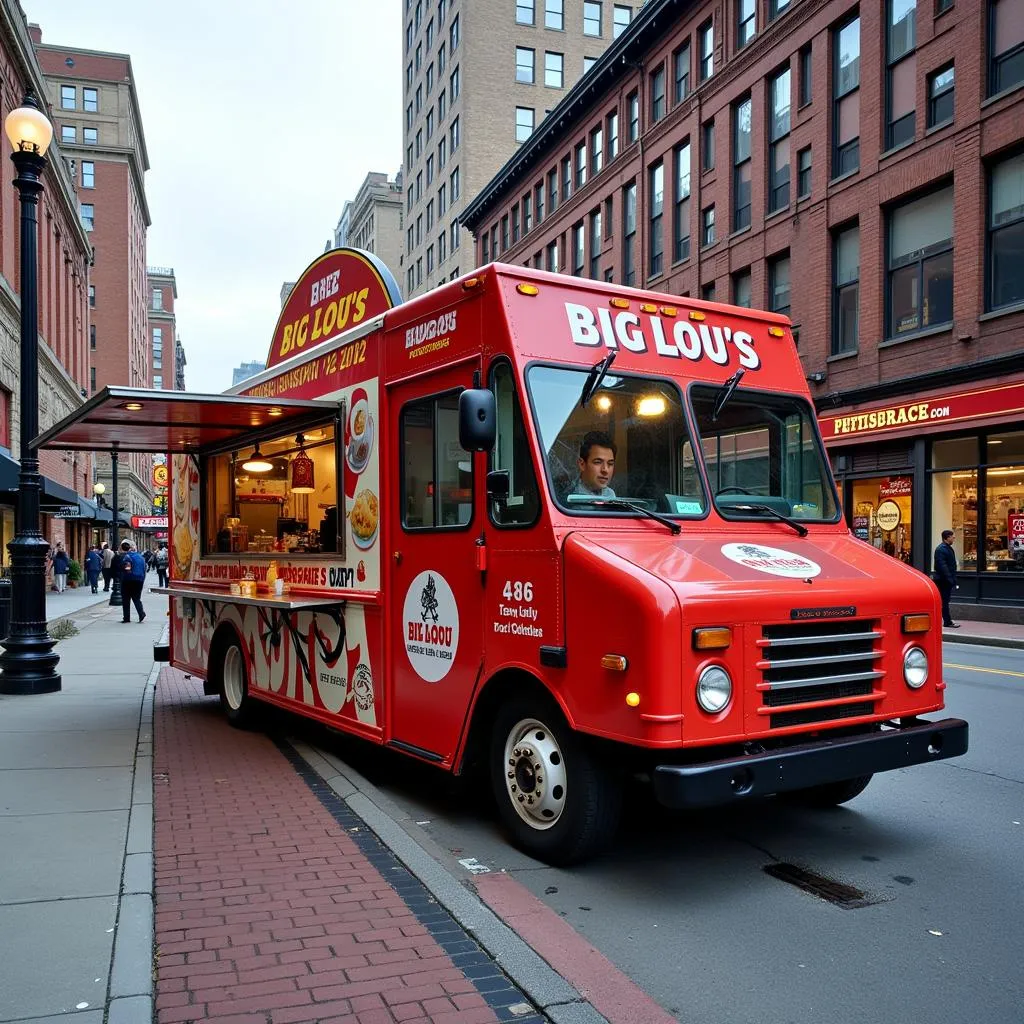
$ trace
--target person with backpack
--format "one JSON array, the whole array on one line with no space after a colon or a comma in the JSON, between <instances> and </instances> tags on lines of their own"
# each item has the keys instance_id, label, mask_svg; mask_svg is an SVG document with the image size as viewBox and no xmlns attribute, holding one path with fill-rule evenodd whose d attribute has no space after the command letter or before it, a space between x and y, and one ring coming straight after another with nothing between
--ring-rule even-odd
<instances>
[{"instance_id":1,"label":"person with backpack","mask_svg":"<svg viewBox=\"0 0 1024 1024\"><path fill-rule=\"evenodd\" d=\"M142 589L146 574L146 564L141 554L134 550L131 540L123 540L120 546L121 550L119 554L123 619L124 624L130 622L130 603L134 604L140 623L144 621L146 616L141 600Z\"/></svg>"},{"instance_id":2,"label":"person with backpack","mask_svg":"<svg viewBox=\"0 0 1024 1024\"><path fill-rule=\"evenodd\" d=\"M93 545L89 550L85 559L85 568L92 594L98 593L98 582L103 566L103 559L98 545Z\"/></svg>"},{"instance_id":3,"label":"person with backpack","mask_svg":"<svg viewBox=\"0 0 1024 1024\"><path fill-rule=\"evenodd\" d=\"M59 593L63 593L66 588L68 575L70 564L70 559L62 544L58 543L52 557L52 569L54 578L55 588Z\"/></svg>"},{"instance_id":4,"label":"person with backpack","mask_svg":"<svg viewBox=\"0 0 1024 1024\"><path fill-rule=\"evenodd\" d=\"M169 555L168 548L166 542L161 542L154 556L154 562L158 576L158 585L163 588L168 586L168 577Z\"/></svg>"}]
</instances>

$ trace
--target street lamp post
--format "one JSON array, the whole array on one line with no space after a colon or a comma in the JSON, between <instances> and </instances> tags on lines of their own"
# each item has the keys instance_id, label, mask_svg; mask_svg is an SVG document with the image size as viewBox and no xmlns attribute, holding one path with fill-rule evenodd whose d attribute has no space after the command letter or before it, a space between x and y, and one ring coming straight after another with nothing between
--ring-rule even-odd
<instances>
[{"instance_id":1,"label":"street lamp post","mask_svg":"<svg viewBox=\"0 0 1024 1024\"><path fill-rule=\"evenodd\" d=\"M12 610L8 637L3 642L4 651L0 656L0 694L34 694L60 691L62 678L56 671L60 657L52 651L56 642L48 635L46 619L45 564L48 546L40 530L40 478L37 448L32 443L38 432L37 211L46 161L44 155L52 137L52 127L32 94L28 93L21 107L14 110L5 119L5 130L13 148L11 156L18 174L14 180L20 199L20 304L20 465L15 538L7 545L11 556Z\"/></svg>"},{"instance_id":2,"label":"street lamp post","mask_svg":"<svg viewBox=\"0 0 1024 1024\"><path fill-rule=\"evenodd\" d=\"M120 557L118 549L119 541L118 469L119 453L115 441L111 454L112 484L112 537L111 546L114 553L116 565L112 575L111 597L108 603L112 606L121 606L122 602L121 588Z\"/></svg>"}]
</instances>

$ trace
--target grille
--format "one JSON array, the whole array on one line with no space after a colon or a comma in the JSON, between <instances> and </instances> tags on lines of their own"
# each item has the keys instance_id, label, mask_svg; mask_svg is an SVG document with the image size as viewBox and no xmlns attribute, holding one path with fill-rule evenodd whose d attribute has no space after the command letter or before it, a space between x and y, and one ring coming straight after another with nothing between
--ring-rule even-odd
<instances>
[{"instance_id":1,"label":"grille","mask_svg":"<svg viewBox=\"0 0 1024 1024\"><path fill-rule=\"evenodd\" d=\"M809 705L840 701L846 698L871 696L875 683L885 675L878 665L883 652L876 646L882 635L876 622L865 620L825 621L764 626L760 642L763 710L771 709L770 728L778 728L838 720L872 712L871 700L814 707ZM792 712L775 710L793 706Z\"/></svg>"}]
</instances>

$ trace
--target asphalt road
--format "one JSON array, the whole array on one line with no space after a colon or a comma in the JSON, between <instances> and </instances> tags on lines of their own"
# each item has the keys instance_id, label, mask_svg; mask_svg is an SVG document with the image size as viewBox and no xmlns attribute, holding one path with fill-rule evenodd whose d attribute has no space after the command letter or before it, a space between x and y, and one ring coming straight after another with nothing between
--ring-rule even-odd
<instances>
[{"instance_id":1,"label":"asphalt road","mask_svg":"<svg viewBox=\"0 0 1024 1024\"><path fill-rule=\"evenodd\" d=\"M669 813L651 802L643 788L633 792L617 844L604 859L569 870L550 869L507 846L486 803L446 775L360 744L338 739L338 750L383 791L451 857L450 868L469 858L492 871L508 871L564 918L680 1021L702 1024L882 1024L920 1018L932 1024L1019 1024L1024 1015L1024 651L963 645L946 645L947 713L971 722L971 748L965 757L879 776L847 807L820 812L795 809L770 801L700 813ZM766 866L789 863L862 891L862 905L844 909L765 873Z\"/></svg>"}]
</instances>

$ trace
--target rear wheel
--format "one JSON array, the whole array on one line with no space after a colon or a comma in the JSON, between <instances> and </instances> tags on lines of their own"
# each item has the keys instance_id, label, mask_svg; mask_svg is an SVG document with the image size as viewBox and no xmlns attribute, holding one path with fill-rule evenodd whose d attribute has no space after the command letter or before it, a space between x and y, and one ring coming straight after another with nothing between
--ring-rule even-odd
<instances>
[{"instance_id":1,"label":"rear wheel","mask_svg":"<svg viewBox=\"0 0 1024 1024\"><path fill-rule=\"evenodd\" d=\"M490 753L492 786L502 821L516 846L538 859L559 866L581 861L598 853L613 838L621 807L621 779L598 760L580 736L572 731L556 707L547 701L519 699L502 706L495 720Z\"/></svg>"},{"instance_id":2,"label":"rear wheel","mask_svg":"<svg viewBox=\"0 0 1024 1024\"><path fill-rule=\"evenodd\" d=\"M863 792L873 778L871 774L841 781L789 792L782 795L788 802L809 808L826 808L838 806L853 799Z\"/></svg>"},{"instance_id":3,"label":"rear wheel","mask_svg":"<svg viewBox=\"0 0 1024 1024\"><path fill-rule=\"evenodd\" d=\"M248 677L241 645L234 637L223 646L220 667L220 698L221 706L229 722L236 727L243 728L251 724L255 716L254 701L249 695Z\"/></svg>"}]
</instances>

